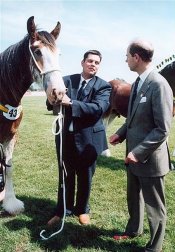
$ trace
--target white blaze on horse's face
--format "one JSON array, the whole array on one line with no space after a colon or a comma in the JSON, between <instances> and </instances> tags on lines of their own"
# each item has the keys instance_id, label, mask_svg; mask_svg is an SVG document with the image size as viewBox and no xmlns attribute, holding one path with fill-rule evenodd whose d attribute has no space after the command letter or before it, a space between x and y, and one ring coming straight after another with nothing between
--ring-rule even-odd
<instances>
[{"instance_id":1,"label":"white blaze on horse's face","mask_svg":"<svg viewBox=\"0 0 175 252\"><path fill-rule=\"evenodd\" d=\"M59 53L57 48L52 49L48 47L43 45L41 41L35 41L32 46L34 48L33 52L37 67L43 77L43 85L45 89L47 96L48 99L51 104L57 103L61 101L66 91L66 89L62 78L61 71L59 63Z\"/></svg>"},{"instance_id":2,"label":"white blaze on horse's face","mask_svg":"<svg viewBox=\"0 0 175 252\"><path fill-rule=\"evenodd\" d=\"M45 89L49 102L52 104L56 102L61 101L64 94L65 94L66 90L64 83L62 78L61 71L59 63L59 52L57 48L54 48L53 52L50 48L49 48L45 46L41 48L40 51L42 55L42 65L43 81L43 85Z\"/></svg>"}]
</instances>

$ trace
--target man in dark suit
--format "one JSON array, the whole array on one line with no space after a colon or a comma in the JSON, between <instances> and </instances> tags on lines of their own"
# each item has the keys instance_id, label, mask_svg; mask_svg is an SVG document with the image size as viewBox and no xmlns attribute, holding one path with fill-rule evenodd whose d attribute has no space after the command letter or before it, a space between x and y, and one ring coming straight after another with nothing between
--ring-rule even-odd
<instances>
[{"instance_id":1,"label":"man in dark suit","mask_svg":"<svg viewBox=\"0 0 175 252\"><path fill-rule=\"evenodd\" d=\"M72 214L78 216L80 224L85 225L90 224L90 220L89 213L90 209L89 204L89 200L92 180L95 170L97 157L101 152L107 148L107 143L105 129L102 120L102 116L109 106L109 98L111 90L110 84L96 76L102 57L100 52L96 50L90 50L85 53L81 64L83 69L82 73L63 77L67 89L67 93L63 98L62 103L65 109L65 115L63 131L63 160L67 173L65 180L66 190L66 205L67 215ZM54 224L59 222L63 216L63 185L62 170L63 168L60 162L60 137L59 134L56 138L56 145L59 164L59 185L58 200L56 210L54 217L50 219L47 225L50 227ZM76 182L77 184L77 191L76 188Z\"/></svg>"},{"instance_id":2,"label":"man in dark suit","mask_svg":"<svg viewBox=\"0 0 175 252\"><path fill-rule=\"evenodd\" d=\"M126 121L118 131L109 138L110 143L114 145L123 142L126 138L126 157L125 162L127 170L127 199L129 215L129 219L124 233L113 237L117 240L135 237L141 235L143 231L144 205L146 209L150 230L150 240L141 251L147 251L158 252L162 251L162 245L165 233L166 219L166 213L164 187L164 176L168 173L170 166L169 153L167 143L167 138L169 133L172 120L173 100L172 90L166 80L152 67L151 63L154 49L150 43L142 40L134 40L129 46L127 50L127 62L131 71L137 72L139 76L139 80L133 84L128 108L128 112ZM133 99L135 91L136 95L135 102ZM137 91L134 86L138 85Z\"/></svg>"}]
</instances>

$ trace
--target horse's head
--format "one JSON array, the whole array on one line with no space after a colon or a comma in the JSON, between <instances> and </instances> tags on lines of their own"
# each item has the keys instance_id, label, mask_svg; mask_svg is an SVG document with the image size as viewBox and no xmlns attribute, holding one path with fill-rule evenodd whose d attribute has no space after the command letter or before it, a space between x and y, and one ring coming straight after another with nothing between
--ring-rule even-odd
<instances>
[{"instance_id":1,"label":"horse's head","mask_svg":"<svg viewBox=\"0 0 175 252\"><path fill-rule=\"evenodd\" d=\"M49 102L53 104L60 102L62 98L66 91L66 89L63 81L59 64L59 55L58 50L56 46L55 40L56 40L60 32L61 26L59 21L53 31L49 33L45 31L37 31L34 21L34 17L33 16L28 19L27 24L27 28L29 36L29 49L31 56L32 62L31 66L33 74L34 81L38 82L38 76L40 81L42 80Z\"/></svg>"}]
</instances>

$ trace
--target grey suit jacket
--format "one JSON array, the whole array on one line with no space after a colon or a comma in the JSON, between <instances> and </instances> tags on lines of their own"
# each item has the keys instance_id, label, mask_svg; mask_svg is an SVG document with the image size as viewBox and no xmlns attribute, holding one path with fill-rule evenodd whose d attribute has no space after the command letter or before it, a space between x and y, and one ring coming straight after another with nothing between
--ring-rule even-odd
<instances>
[{"instance_id":1,"label":"grey suit jacket","mask_svg":"<svg viewBox=\"0 0 175 252\"><path fill-rule=\"evenodd\" d=\"M140 176L148 177L163 176L169 171L170 165L169 153L167 145L167 137L169 133L171 125L172 120L173 102L173 96L172 91L167 81L160 74L153 70L147 77L138 93L131 113L130 114L131 106L131 102L133 90L132 87L131 95L128 108L128 113L127 118L125 123L116 133L121 137L121 141L126 140L126 155L131 151L136 157L139 161L137 164L129 164L129 168L135 175Z\"/></svg>"}]
</instances>

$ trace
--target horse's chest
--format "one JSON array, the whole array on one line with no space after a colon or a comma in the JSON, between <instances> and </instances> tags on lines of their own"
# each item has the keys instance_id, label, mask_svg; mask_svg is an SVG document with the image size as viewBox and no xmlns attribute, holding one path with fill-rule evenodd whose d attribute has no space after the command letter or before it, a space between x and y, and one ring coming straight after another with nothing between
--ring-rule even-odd
<instances>
[{"instance_id":1,"label":"horse's chest","mask_svg":"<svg viewBox=\"0 0 175 252\"><path fill-rule=\"evenodd\" d=\"M12 139L15 134L16 134L20 124L22 117L22 112L20 116L17 120L11 121L7 119L2 115L0 115L0 143L3 143L8 140Z\"/></svg>"}]
</instances>

